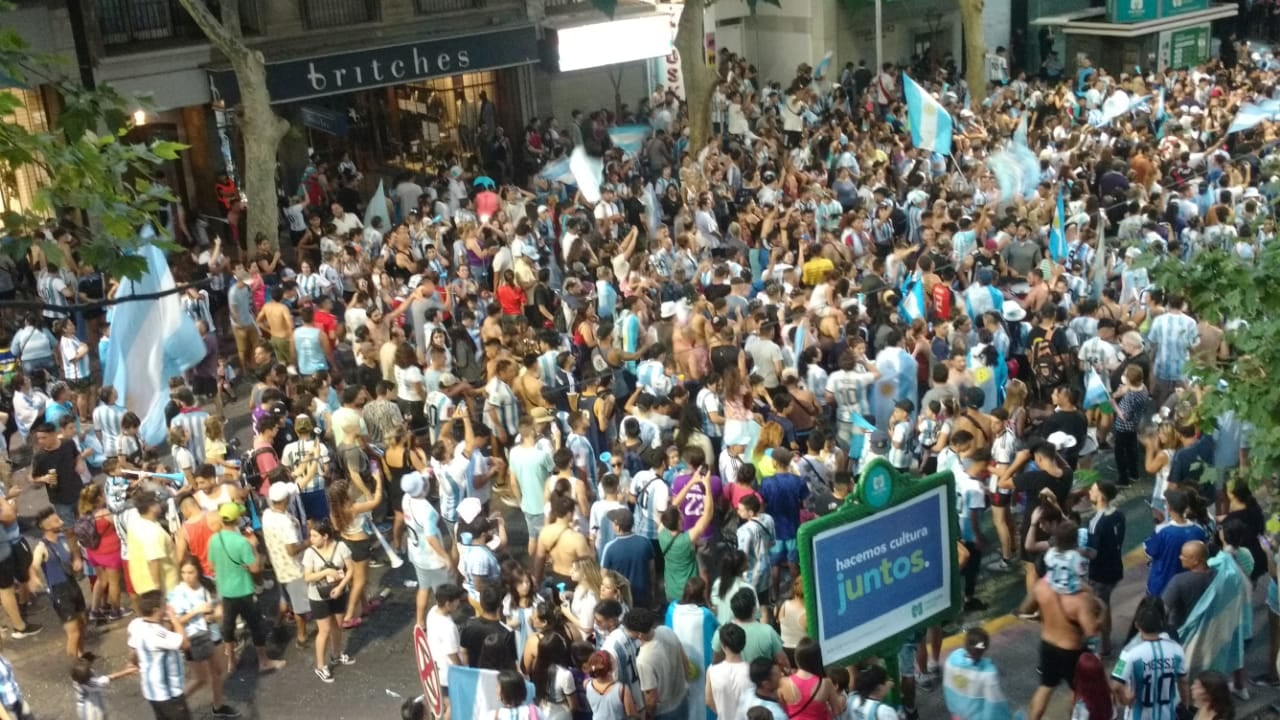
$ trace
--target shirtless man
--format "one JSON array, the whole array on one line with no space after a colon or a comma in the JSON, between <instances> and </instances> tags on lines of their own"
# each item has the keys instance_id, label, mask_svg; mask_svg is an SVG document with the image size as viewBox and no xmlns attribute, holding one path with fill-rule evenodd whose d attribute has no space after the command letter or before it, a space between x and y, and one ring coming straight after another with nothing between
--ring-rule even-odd
<instances>
[{"instance_id":1,"label":"shirtless man","mask_svg":"<svg viewBox=\"0 0 1280 720\"><path fill-rule=\"evenodd\" d=\"M1064 681L1073 687L1076 665L1083 651L1085 638L1096 636L1100 630L1098 601L1091 591L1068 595L1060 595L1051 588L1044 578L1035 584L1034 595L1042 614L1042 623L1039 668L1041 683L1033 695L1030 706L1030 720L1041 720L1055 688Z\"/></svg>"},{"instance_id":2,"label":"shirtless man","mask_svg":"<svg viewBox=\"0 0 1280 720\"><path fill-rule=\"evenodd\" d=\"M294 364L293 325L293 318L287 306L283 304L284 290L282 286L275 286L270 291L270 301L264 304L256 318L257 323L267 336L278 361L286 365Z\"/></svg>"},{"instance_id":3,"label":"shirtless man","mask_svg":"<svg viewBox=\"0 0 1280 720\"><path fill-rule=\"evenodd\" d=\"M575 502L573 498L561 495L551 499L551 514L556 518L539 532L534 554L534 577L536 583L545 577L553 583L572 583L571 574L574 563L579 560L594 559L595 555L588 540L574 525L575 513ZM549 560L550 566L549 573L546 566Z\"/></svg>"}]
</instances>

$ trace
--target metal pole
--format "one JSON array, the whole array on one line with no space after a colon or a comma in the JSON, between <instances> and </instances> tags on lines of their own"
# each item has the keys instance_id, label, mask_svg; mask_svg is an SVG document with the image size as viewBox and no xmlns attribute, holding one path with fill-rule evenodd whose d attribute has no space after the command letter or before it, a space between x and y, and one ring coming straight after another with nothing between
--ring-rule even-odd
<instances>
[{"instance_id":1,"label":"metal pole","mask_svg":"<svg viewBox=\"0 0 1280 720\"><path fill-rule=\"evenodd\" d=\"M874 72L879 73L883 67L884 62L883 51L883 34L882 11L882 0L875 0L875 20L874 24L875 40L876 67Z\"/></svg>"}]
</instances>

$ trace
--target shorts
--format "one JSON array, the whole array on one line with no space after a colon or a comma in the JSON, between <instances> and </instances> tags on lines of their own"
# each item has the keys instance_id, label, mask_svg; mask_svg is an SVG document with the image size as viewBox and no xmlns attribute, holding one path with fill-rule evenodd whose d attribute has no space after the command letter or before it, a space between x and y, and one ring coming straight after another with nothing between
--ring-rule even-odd
<instances>
[{"instance_id":1,"label":"shorts","mask_svg":"<svg viewBox=\"0 0 1280 720\"><path fill-rule=\"evenodd\" d=\"M187 660L193 662L200 662L208 660L214 656L217 648L221 643L221 639L215 639L210 632L200 632L189 635L190 646L184 654Z\"/></svg>"},{"instance_id":2,"label":"shorts","mask_svg":"<svg viewBox=\"0 0 1280 720\"><path fill-rule=\"evenodd\" d=\"M764 588L754 588L756 595L758 609L768 608L775 604L772 595L772 589L770 585L766 584Z\"/></svg>"},{"instance_id":3,"label":"shorts","mask_svg":"<svg viewBox=\"0 0 1280 720\"><path fill-rule=\"evenodd\" d=\"M1089 579L1088 583L1097 598L1105 604L1110 605L1110 599L1117 583L1104 583Z\"/></svg>"},{"instance_id":4,"label":"shorts","mask_svg":"<svg viewBox=\"0 0 1280 720\"><path fill-rule=\"evenodd\" d=\"M8 558L0 561L0 589L12 589L16 583L27 583L30 578L30 569L32 557L30 549L25 540L11 544L11 551Z\"/></svg>"},{"instance_id":5,"label":"shorts","mask_svg":"<svg viewBox=\"0 0 1280 720\"><path fill-rule=\"evenodd\" d=\"M308 584L300 578L284 584L284 593L294 614L297 615L306 615L311 612L310 601L308 595Z\"/></svg>"},{"instance_id":6,"label":"shorts","mask_svg":"<svg viewBox=\"0 0 1280 720\"><path fill-rule=\"evenodd\" d=\"M528 537L536 541L541 531L545 525L545 514L534 514L524 513L524 517L526 524Z\"/></svg>"},{"instance_id":7,"label":"shorts","mask_svg":"<svg viewBox=\"0 0 1280 720\"><path fill-rule=\"evenodd\" d=\"M70 623L83 616L87 607L83 593L77 582L65 582L54 585L49 588L49 593L52 607L62 623Z\"/></svg>"},{"instance_id":8,"label":"shorts","mask_svg":"<svg viewBox=\"0 0 1280 720\"><path fill-rule=\"evenodd\" d=\"M359 540L352 540L343 538L343 541L347 546L351 553L351 559L355 562L366 562L370 560L372 556L372 550L373 538L366 538Z\"/></svg>"},{"instance_id":9,"label":"shorts","mask_svg":"<svg viewBox=\"0 0 1280 720\"><path fill-rule=\"evenodd\" d=\"M321 600L317 600L313 598L309 598L312 619L318 621L327 619L331 617L341 617L345 615L348 603L348 599L349 593L345 593L338 598L332 598Z\"/></svg>"},{"instance_id":10,"label":"shorts","mask_svg":"<svg viewBox=\"0 0 1280 720\"><path fill-rule=\"evenodd\" d=\"M450 576L447 568L425 569L414 566L415 574L419 590L424 590L434 592L435 588L443 584L450 582Z\"/></svg>"},{"instance_id":11,"label":"shorts","mask_svg":"<svg viewBox=\"0 0 1280 720\"><path fill-rule=\"evenodd\" d=\"M771 561L775 566L783 562L798 564L798 545L795 539L788 540L776 540L773 544L771 551Z\"/></svg>"},{"instance_id":12,"label":"shorts","mask_svg":"<svg viewBox=\"0 0 1280 720\"><path fill-rule=\"evenodd\" d=\"M1010 507L1012 504L1012 498L1013 492L1006 490L1000 490L990 495L992 507Z\"/></svg>"},{"instance_id":13,"label":"shorts","mask_svg":"<svg viewBox=\"0 0 1280 720\"><path fill-rule=\"evenodd\" d=\"M1041 687L1055 688L1063 682L1067 683L1068 687L1074 688L1074 677L1077 663L1084 651L1083 649L1064 649L1043 640L1040 645L1038 671L1041 676Z\"/></svg>"},{"instance_id":14,"label":"shorts","mask_svg":"<svg viewBox=\"0 0 1280 720\"><path fill-rule=\"evenodd\" d=\"M1100 404L1096 408L1103 416L1112 416L1115 412L1113 405L1109 400Z\"/></svg>"},{"instance_id":15,"label":"shorts","mask_svg":"<svg viewBox=\"0 0 1280 720\"><path fill-rule=\"evenodd\" d=\"M237 353L240 358L251 357L251 353L253 349L258 343L260 336L257 328L253 326L247 326L241 327L233 325L232 330L235 341Z\"/></svg>"},{"instance_id":16,"label":"shorts","mask_svg":"<svg viewBox=\"0 0 1280 720\"><path fill-rule=\"evenodd\" d=\"M184 694L177 697L162 701L149 701L156 720L191 720L192 716Z\"/></svg>"},{"instance_id":17,"label":"shorts","mask_svg":"<svg viewBox=\"0 0 1280 720\"><path fill-rule=\"evenodd\" d=\"M69 379L65 381L68 388L74 393L87 393L91 388L93 384L92 378L83 378L81 379Z\"/></svg>"},{"instance_id":18,"label":"shorts","mask_svg":"<svg viewBox=\"0 0 1280 720\"><path fill-rule=\"evenodd\" d=\"M295 360L293 342L291 338L279 338L271 337L269 342L277 361L287 366L294 364Z\"/></svg>"}]
</instances>

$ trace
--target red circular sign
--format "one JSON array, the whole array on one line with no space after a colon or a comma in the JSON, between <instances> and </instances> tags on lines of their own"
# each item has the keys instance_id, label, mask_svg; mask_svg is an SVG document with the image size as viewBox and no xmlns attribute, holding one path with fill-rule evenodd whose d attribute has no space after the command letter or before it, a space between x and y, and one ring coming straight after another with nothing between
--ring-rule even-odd
<instances>
[{"instance_id":1,"label":"red circular sign","mask_svg":"<svg viewBox=\"0 0 1280 720\"><path fill-rule=\"evenodd\" d=\"M422 628L415 626L414 631L414 652L417 665L424 692L423 700L425 707L431 711L433 717L439 718L443 713L443 700L437 666L432 659L426 635Z\"/></svg>"}]
</instances>

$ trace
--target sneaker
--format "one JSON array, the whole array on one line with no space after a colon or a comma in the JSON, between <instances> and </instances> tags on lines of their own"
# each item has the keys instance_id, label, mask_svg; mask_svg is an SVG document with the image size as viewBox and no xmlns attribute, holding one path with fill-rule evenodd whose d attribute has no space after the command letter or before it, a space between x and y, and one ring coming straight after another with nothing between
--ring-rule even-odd
<instances>
[{"instance_id":1,"label":"sneaker","mask_svg":"<svg viewBox=\"0 0 1280 720\"><path fill-rule=\"evenodd\" d=\"M315 668L314 671L315 675L323 682L331 685L334 681L333 675L326 666L325 668Z\"/></svg>"},{"instance_id":2,"label":"sneaker","mask_svg":"<svg viewBox=\"0 0 1280 720\"><path fill-rule=\"evenodd\" d=\"M1280 687L1280 678L1270 676L1266 674L1262 674L1252 678L1253 684L1268 687Z\"/></svg>"},{"instance_id":3,"label":"sneaker","mask_svg":"<svg viewBox=\"0 0 1280 720\"><path fill-rule=\"evenodd\" d=\"M1233 686L1230 693L1243 702L1249 701L1250 697L1247 687L1235 688Z\"/></svg>"},{"instance_id":4,"label":"sneaker","mask_svg":"<svg viewBox=\"0 0 1280 720\"><path fill-rule=\"evenodd\" d=\"M369 566L373 568L378 568L385 567L387 563L378 558L374 558L369 561Z\"/></svg>"},{"instance_id":5,"label":"sneaker","mask_svg":"<svg viewBox=\"0 0 1280 720\"><path fill-rule=\"evenodd\" d=\"M1024 612L1017 613L1017 616L1019 619L1035 621L1040 619L1040 613L1037 609L1036 611L1028 613Z\"/></svg>"},{"instance_id":6,"label":"sneaker","mask_svg":"<svg viewBox=\"0 0 1280 720\"><path fill-rule=\"evenodd\" d=\"M211 715L216 718L238 718L241 716L241 712L231 706L224 704L225 705L211 707Z\"/></svg>"},{"instance_id":7,"label":"sneaker","mask_svg":"<svg viewBox=\"0 0 1280 720\"><path fill-rule=\"evenodd\" d=\"M19 630L15 629L11 631L11 637L14 639L21 639L33 636L41 632L43 628L41 625L33 623L27 623L24 629Z\"/></svg>"},{"instance_id":8,"label":"sneaker","mask_svg":"<svg viewBox=\"0 0 1280 720\"><path fill-rule=\"evenodd\" d=\"M919 689L926 691L931 691L937 688L937 684L930 674L917 674L916 679L916 684Z\"/></svg>"},{"instance_id":9,"label":"sneaker","mask_svg":"<svg viewBox=\"0 0 1280 720\"><path fill-rule=\"evenodd\" d=\"M133 611L129 608L120 607L110 612L108 616L111 621L117 621L133 615Z\"/></svg>"},{"instance_id":10,"label":"sneaker","mask_svg":"<svg viewBox=\"0 0 1280 720\"><path fill-rule=\"evenodd\" d=\"M355 664L355 660L345 653L335 657L331 656L329 659L329 665L332 666L340 665L345 666L350 666Z\"/></svg>"}]
</instances>

